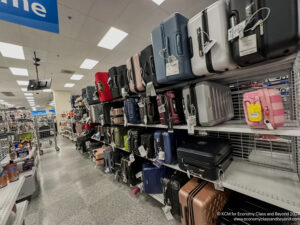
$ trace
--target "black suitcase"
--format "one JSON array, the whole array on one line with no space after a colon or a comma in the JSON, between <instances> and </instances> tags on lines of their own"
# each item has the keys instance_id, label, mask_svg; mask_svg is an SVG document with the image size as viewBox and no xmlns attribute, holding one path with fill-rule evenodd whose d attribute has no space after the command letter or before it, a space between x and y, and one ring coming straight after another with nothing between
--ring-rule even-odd
<instances>
[{"instance_id":1,"label":"black suitcase","mask_svg":"<svg viewBox=\"0 0 300 225\"><path fill-rule=\"evenodd\" d=\"M232 45L233 57L240 66L245 66L259 62L268 59L290 54L294 52L298 49L299 34L298 13L298 0L288 0L284 1L280 0L230 0L230 11L231 15L229 19L231 27L237 25L253 16L253 20L245 27L244 38L246 39L241 39L237 37L230 41ZM255 30L251 30L259 20L263 20L266 18L262 28L258 25ZM268 12L270 12L269 17Z\"/></svg>"},{"instance_id":2,"label":"black suitcase","mask_svg":"<svg viewBox=\"0 0 300 225\"><path fill-rule=\"evenodd\" d=\"M132 152L137 155L140 155L138 148L141 146L141 129L130 129L128 132L128 148L130 152Z\"/></svg>"},{"instance_id":3,"label":"black suitcase","mask_svg":"<svg viewBox=\"0 0 300 225\"><path fill-rule=\"evenodd\" d=\"M127 66L126 65L122 65L118 67L117 66L117 71L119 78L119 84L120 90L119 90L122 96L122 89L127 93L131 92L129 90L129 86Z\"/></svg>"},{"instance_id":4,"label":"black suitcase","mask_svg":"<svg viewBox=\"0 0 300 225\"><path fill-rule=\"evenodd\" d=\"M111 91L112 97L115 98L120 98L121 96L120 78L120 77L118 73L118 69L117 67L113 67L109 69L108 73L109 79L109 83L108 81Z\"/></svg>"},{"instance_id":5,"label":"black suitcase","mask_svg":"<svg viewBox=\"0 0 300 225\"><path fill-rule=\"evenodd\" d=\"M111 104L105 103L103 105L103 102L100 106L99 110L100 112L100 121L101 125L109 125L111 122L110 114Z\"/></svg>"},{"instance_id":6,"label":"black suitcase","mask_svg":"<svg viewBox=\"0 0 300 225\"><path fill-rule=\"evenodd\" d=\"M178 193L182 186L186 184L189 180L189 179L186 174L181 173L177 171L170 177L172 178L162 178L161 181L163 188L164 200L164 204L170 206L172 215L182 216L181 215L181 213Z\"/></svg>"},{"instance_id":7,"label":"black suitcase","mask_svg":"<svg viewBox=\"0 0 300 225\"><path fill-rule=\"evenodd\" d=\"M136 174L141 171L142 171L142 160L141 162L140 158L136 157L135 158L134 162L130 162L129 157L126 156L121 159L121 163L122 177L123 182L132 186L134 186L139 183L141 182L141 178L136 178Z\"/></svg>"},{"instance_id":8,"label":"black suitcase","mask_svg":"<svg viewBox=\"0 0 300 225\"><path fill-rule=\"evenodd\" d=\"M145 48L145 49L141 51L140 58L140 65L142 69L142 76L145 83L146 84L152 82L154 87L156 88L159 86L156 79L155 65L154 63L153 50L152 45L150 45Z\"/></svg>"},{"instance_id":9,"label":"black suitcase","mask_svg":"<svg viewBox=\"0 0 300 225\"><path fill-rule=\"evenodd\" d=\"M196 174L200 176L205 179L214 180L218 179L221 171L224 172L228 167L233 159L232 155L232 151L230 146L227 142L223 142L219 140L215 139L210 139L208 140L189 140L189 143L186 142L180 145L177 149L178 160L179 166L182 170L188 170L192 174Z\"/></svg>"},{"instance_id":10,"label":"black suitcase","mask_svg":"<svg viewBox=\"0 0 300 225\"><path fill-rule=\"evenodd\" d=\"M111 127L105 127L103 128L104 132L104 142L109 145L111 144L112 140L112 136Z\"/></svg>"},{"instance_id":11,"label":"black suitcase","mask_svg":"<svg viewBox=\"0 0 300 225\"><path fill-rule=\"evenodd\" d=\"M147 153L147 158L155 158L156 152L155 154L154 141L154 134L152 133L146 133L141 135L141 144L144 148Z\"/></svg>"},{"instance_id":12,"label":"black suitcase","mask_svg":"<svg viewBox=\"0 0 300 225\"><path fill-rule=\"evenodd\" d=\"M147 119L147 124L156 124L160 122L158 107L156 99L156 97L146 97L145 100L146 113Z\"/></svg>"}]
</instances>

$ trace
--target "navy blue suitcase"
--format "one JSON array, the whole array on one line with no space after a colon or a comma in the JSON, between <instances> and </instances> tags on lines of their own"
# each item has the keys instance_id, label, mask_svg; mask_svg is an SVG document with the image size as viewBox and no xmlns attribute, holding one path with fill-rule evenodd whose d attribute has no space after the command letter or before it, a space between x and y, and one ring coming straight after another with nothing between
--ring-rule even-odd
<instances>
[{"instance_id":1,"label":"navy blue suitcase","mask_svg":"<svg viewBox=\"0 0 300 225\"><path fill-rule=\"evenodd\" d=\"M141 123L141 119L140 116L139 107L137 102L135 98L128 98L124 100L124 110L126 115L127 121L128 123L137 124Z\"/></svg>"},{"instance_id":2,"label":"navy blue suitcase","mask_svg":"<svg viewBox=\"0 0 300 225\"><path fill-rule=\"evenodd\" d=\"M152 32L152 39L153 51L156 73L157 83L162 84L172 84L180 82L180 81L190 79L195 77L192 72L190 58L190 54L188 37L187 28L188 19L179 13L175 13L168 18L156 28Z\"/></svg>"},{"instance_id":3,"label":"navy blue suitcase","mask_svg":"<svg viewBox=\"0 0 300 225\"><path fill-rule=\"evenodd\" d=\"M164 162L168 164L176 164L177 162L176 142L175 135L174 133L170 133L166 131L156 131L154 134L154 140L156 152L157 156L161 150L162 151L164 152Z\"/></svg>"},{"instance_id":4,"label":"navy blue suitcase","mask_svg":"<svg viewBox=\"0 0 300 225\"><path fill-rule=\"evenodd\" d=\"M165 177L166 177L166 167L163 166L159 168L151 164L147 163L145 164L143 164L143 171L142 169L143 180L144 192L150 194L154 194L163 193L163 188L161 183L161 179Z\"/></svg>"}]
</instances>

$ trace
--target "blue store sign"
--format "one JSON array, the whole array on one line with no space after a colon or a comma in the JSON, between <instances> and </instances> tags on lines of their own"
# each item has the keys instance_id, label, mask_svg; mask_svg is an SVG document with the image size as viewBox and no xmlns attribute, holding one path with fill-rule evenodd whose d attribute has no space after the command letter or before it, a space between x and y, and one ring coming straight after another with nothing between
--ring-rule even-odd
<instances>
[{"instance_id":1,"label":"blue store sign","mask_svg":"<svg viewBox=\"0 0 300 225\"><path fill-rule=\"evenodd\" d=\"M0 19L10 22L35 28L55 33L59 33L58 11L57 6L57 0L0 0Z\"/></svg>"}]
</instances>

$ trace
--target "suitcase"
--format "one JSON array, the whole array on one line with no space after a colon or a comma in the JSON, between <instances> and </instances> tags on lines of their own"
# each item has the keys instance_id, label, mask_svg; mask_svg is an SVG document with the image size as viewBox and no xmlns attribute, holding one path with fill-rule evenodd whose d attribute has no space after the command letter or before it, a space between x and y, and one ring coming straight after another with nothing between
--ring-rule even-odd
<instances>
[{"instance_id":1,"label":"suitcase","mask_svg":"<svg viewBox=\"0 0 300 225\"><path fill-rule=\"evenodd\" d=\"M141 96L138 101L139 110L141 121L141 123L146 124L147 124L146 112L145 97Z\"/></svg>"},{"instance_id":2,"label":"suitcase","mask_svg":"<svg viewBox=\"0 0 300 225\"><path fill-rule=\"evenodd\" d=\"M100 104L90 105L90 119L91 123L93 123L100 124L101 122L101 111L102 105L99 103Z\"/></svg>"},{"instance_id":3,"label":"suitcase","mask_svg":"<svg viewBox=\"0 0 300 225\"><path fill-rule=\"evenodd\" d=\"M228 32L229 40L231 40L233 57L239 66L245 66L260 62L264 60L290 54L297 51L299 42L299 29L298 0L289 0L285 1L275 0L258 1L250 0L230 0L230 19L230 29ZM247 19L252 17L253 19L246 27L243 32L242 31L237 33L236 37L232 35L233 33L231 28L239 24L241 24ZM262 26L259 25L261 20L265 20L262 24ZM242 32L244 37L238 35Z\"/></svg>"},{"instance_id":4,"label":"suitcase","mask_svg":"<svg viewBox=\"0 0 300 225\"><path fill-rule=\"evenodd\" d=\"M111 92L112 97L115 98L120 98L122 96L120 84L120 75L118 73L118 67L113 67L109 69L108 74L109 77L108 82Z\"/></svg>"},{"instance_id":5,"label":"suitcase","mask_svg":"<svg viewBox=\"0 0 300 225\"><path fill-rule=\"evenodd\" d=\"M179 191L183 185L185 185L189 180L186 174L176 172L170 177L172 178L162 178L161 181L163 189L164 199L164 204L171 207L171 211L172 215L174 215L181 216L181 212L180 208L179 197L178 198Z\"/></svg>"},{"instance_id":6,"label":"suitcase","mask_svg":"<svg viewBox=\"0 0 300 225\"><path fill-rule=\"evenodd\" d=\"M123 96L123 93L130 93L129 84L128 74L127 67L126 65L122 65L118 67L117 68L117 72L120 78L120 91Z\"/></svg>"},{"instance_id":7,"label":"suitcase","mask_svg":"<svg viewBox=\"0 0 300 225\"><path fill-rule=\"evenodd\" d=\"M189 20L188 25L188 33L190 40L191 56L191 60L192 70L195 75L199 76L218 73L230 70L237 68L237 66L234 62L231 55L230 45L228 41L228 37L227 6L224 0L219 0L202 11ZM207 50L207 45L212 44L215 40L215 43L208 52Z\"/></svg>"},{"instance_id":8,"label":"suitcase","mask_svg":"<svg viewBox=\"0 0 300 225\"><path fill-rule=\"evenodd\" d=\"M144 133L146 134L141 134L141 144L144 148L147 153L147 158L155 158L156 153L155 155L154 141L154 137L153 133Z\"/></svg>"},{"instance_id":9,"label":"suitcase","mask_svg":"<svg viewBox=\"0 0 300 225\"><path fill-rule=\"evenodd\" d=\"M143 124L155 124L159 123L159 115L158 108L157 104L156 97L152 97L148 96L150 97L140 97L138 104L140 113L141 121Z\"/></svg>"},{"instance_id":10,"label":"suitcase","mask_svg":"<svg viewBox=\"0 0 300 225\"><path fill-rule=\"evenodd\" d=\"M115 116L123 116L124 114L124 109L122 108L111 108L110 112L110 116L114 117Z\"/></svg>"},{"instance_id":11,"label":"suitcase","mask_svg":"<svg viewBox=\"0 0 300 225\"><path fill-rule=\"evenodd\" d=\"M182 215L181 220L182 225L216 225L219 211L222 211L228 200L230 195L230 191L226 189L223 192L215 190L214 184L203 181L197 178L193 178L181 188L179 192L179 203L180 201Z\"/></svg>"},{"instance_id":12,"label":"suitcase","mask_svg":"<svg viewBox=\"0 0 300 225\"><path fill-rule=\"evenodd\" d=\"M110 88L108 82L108 73L104 72L99 72L95 74L95 85L97 89L98 97L100 101L100 102L104 102L113 100L113 97L112 97Z\"/></svg>"},{"instance_id":13,"label":"suitcase","mask_svg":"<svg viewBox=\"0 0 300 225\"><path fill-rule=\"evenodd\" d=\"M123 182L132 186L134 186L139 183L141 182L140 178L136 178L136 174L141 171L142 171L142 162L137 156L133 162L130 162L129 157L123 157L121 160L122 176Z\"/></svg>"},{"instance_id":14,"label":"suitcase","mask_svg":"<svg viewBox=\"0 0 300 225\"><path fill-rule=\"evenodd\" d=\"M142 76L142 70L140 64L140 54L138 53L132 57L127 60L127 68L129 76L129 84L130 90L132 93L136 93L145 91L145 87L144 82Z\"/></svg>"},{"instance_id":15,"label":"suitcase","mask_svg":"<svg viewBox=\"0 0 300 225\"><path fill-rule=\"evenodd\" d=\"M94 160L96 164L97 165L104 165L104 151L105 151L111 148L111 146L106 146L101 148L95 149L93 151Z\"/></svg>"},{"instance_id":16,"label":"suitcase","mask_svg":"<svg viewBox=\"0 0 300 225\"><path fill-rule=\"evenodd\" d=\"M214 181L219 179L220 174L224 172L229 166L233 159L231 146L226 142L221 142L220 140L216 139L199 140L195 139L196 140L186 140L186 143L181 144L177 149L178 160L179 168L201 177L204 179L206 179Z\"/></svg>"},{"instance_id":17,"label":"suitcase","mask_svg":"<svg viewBox=\"0 0 300 225\"><path fill-rule=\"evenodd\" d=\"M123 127L113 127L112 130L113 142L117 145L115 146L123 148L124 146L124 137L127 133L127 129Z\"/></svg>"},{"instance_id":18,"label":"suitcase","mask_svg":"<svg viewBox=\"0 0 300 225\"><path fill-rule=\"evenodd\" d=\"M247 124L252 128L276 129L277 128L283 126L285 122L284 109L282 98L280 92L276 89L271 89L263 88L256 91L244 93L243 96L243 102L244 112L246 119Z\"/></svg>"},{"instance_id":19,"label":"suitcase","mask_svg":"<svg viewBox=\"0 0 300 225\"><path fill-rule=\"evenodd\" d=\"M106 144L110 144L112 141L112 136L111 127L104 127L104 141Z\"/></svg>"},{"instance_id":20,"label":"suitcase","mask_svg":"<svg viewBox=\"0 0 300 225\"><path fill-rule=\"evenodd\" d=\"M168 18L156 28L152 32L152 41L154 58L156 74L156 77L158 84L172 84L180 82L184 80L190 79L195 77L192 72L190 60L190 56L188 39L187 28L188 19L179 13L175 13Z\"/></svg>"},{"instance_id":21,"label":"suitcase","mask_svg":"<svg viewBox=\"0 0 300 225\"><path fill-rule=\"evenodd\" d=\"M184 113L183 112L182 98L181 93L172 91L169 91L164 94L158 95L157 96L157 102L160 119L161 124L170 126L171 128L173 124L179 124L183 122Z\"/></svg>"},{"instance_id":22,"label":"suitcase","mask_svg":"<svg viewBox=\"0 0 300 225\"><path fill-rule=\"evenodd\" d=\"M161 179L165 177L166 177L166 167L162 166L159 168L149 163L145 163L147 164L143 164L142 177L143 175L143 184L144 192L150 194L154 194L163 193L163 187L162 189Z\"/></svg>"},{"instance_id":23,"label":"suitcase","mask_svg":"<svg viewBox=\"0 0 300 225\"><path fill-rule=\"evenodd\" d=\"M195 85L195 91L197 98L198 117L198 121L201 126L214 126L221 123L232 119L234 116L233 106L230 88L220 84L209 82L204 81L199 83Z\"/></svg>"},{"instance_id":24,"label":"suitcase","mask_svg":"<svg viewBox=\"0 0 300 225\"><path fill-rule=\"evenodd\" d=\"M87 85L86 90L87 101L89 105L92 105L100 103L99 99L96 95L95 92L96 94L96 90L95 86L88 86Z\"/></svg>"},{"instance_id":25,"label":"suitcase","mask_svg":"<svg viewBox=\"0 0 300 225\"><path fill-rule=\"evenodd\" d=\"M123 125L124 123L124 116L120 116L118 117L111 117L111 124L114 125Z\"/></svg>"},{"instance_id":26,"label":"suitcase","mask_svg":"<svg viewBox=\"0 0 300 225\"><path fill-rule=\"evenodd\" d=\"M197 99L195 91L195 85L191 85L191 86L184 87L182 91L183 101L183 106L185 118L189 126L190 121L195 123L191 125L197 125L198 116L198 112ZM190 118L192 118L192 117L196 119L196 121L191 121Z\"/></svg>"},{"instance_id":27,"label":"suitcase","mask_svg":"<svg viewBox=\"0 0 300 225\"><path fill-rule=\"evenodd\" d=\"M133 98L128 98L124 100L124 111L126 115L127 121L128 123L137 124L141 123L141 120L139 111L139 107L137 103L137 99Z\"/></svg>"},{"instance_id":28,"label":"suitcase","mask_svg":"<svg viewBox=\"0 0 300 225\"><path fill-rule=\"evenodd\" d=\"M159 86L156 79L156 75L154 62L153 49L151 44L141 51L140 56L140 63L142 70L142 76L144 81L146 85L150 83L152 83L155 88L156 88Z\"/></svg>"},{"instance_id":29,"label":"suitcase","mask_svg":"<svg viewBox=\"0 0 300 225\"><path fill-rule=\"evenodd\" d=\"M156 131L154 134L154 144L156 152L156 154L160 160L161 160L168 164L175 164L177 163L177 159L176 146L177 145L175 135L174 133L170 133L166 131Z\"/></svg>"},{"instance_id":30,"label":"suitcase","mask_svg":"<svg viewBox=\"0 0 300 225\"><path fill-rule=\"evenodd\" d=\"M128 147L129 151L134 153L136 155L140 155L140 153L138 149L141 145L141 129L130 129L128 132Z\"/></svg>"},{"instance_id":31,"label":"suitcase","mask_svg":"<svg viewBox=\"0 0 300 225\"><path fill-rule=\"evenodd\" d=\"M109 125L111 122L110 117L110 113L111 105L109 104L100 104L100 121L101 125Z\"/></svg>"}]
</instances>

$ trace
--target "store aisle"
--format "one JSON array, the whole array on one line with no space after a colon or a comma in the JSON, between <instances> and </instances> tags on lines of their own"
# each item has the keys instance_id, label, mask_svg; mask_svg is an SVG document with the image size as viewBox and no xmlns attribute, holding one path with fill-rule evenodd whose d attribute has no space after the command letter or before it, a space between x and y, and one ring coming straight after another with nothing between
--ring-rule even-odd
<instances>
[{"instance_id":1,"label":"store aisle","mask_svg":"<svg viewBox=\"0 0 300 225\"><path fill-rule=\"evenodd\" d=\"M58 143L62 152L46 151L41 158L39 166L39 179L40 187L36 197L33 197L27 210L26 225L72 225L92 225L96 224L111 225L128 225L133 224L138 225L142 224L145 225L149 224L157 225L180 224L177 220L167 221L161 209L161 205L150 197L142 193L137 196L133 196L129 187L115 181L113 176L106 174L100 169L96 169L91 161L75 150L75 144L63 137L58 137Z\"/></svg>"}]
</instances>

